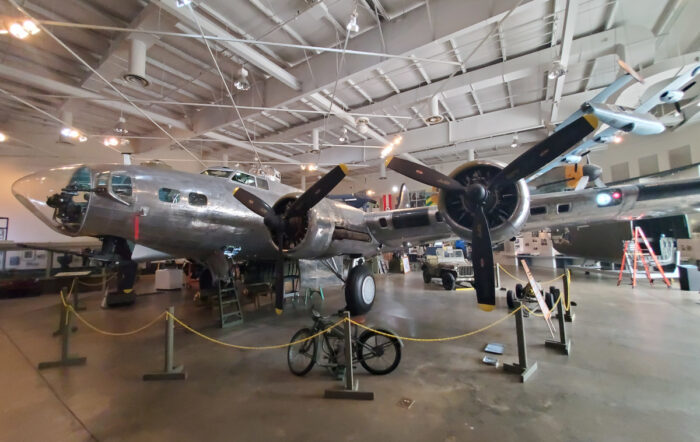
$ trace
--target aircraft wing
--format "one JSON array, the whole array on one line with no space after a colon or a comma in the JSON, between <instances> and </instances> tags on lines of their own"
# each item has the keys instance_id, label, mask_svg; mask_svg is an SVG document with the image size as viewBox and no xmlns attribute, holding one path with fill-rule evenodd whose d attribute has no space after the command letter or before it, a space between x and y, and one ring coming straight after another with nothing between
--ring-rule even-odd
<instances>
[{"instance_id":1,"label":"aircraft wing","mask_svg":"<svg viewBox=\"0 0 700 442\"><path fill-rule=\"evenodd\" d=\"M640 113L647 113L656 106L663 103L661 99L661 96L670 91L682 90L686 84L692 81L700 72L700 65L697 65L679 75L669 84L662 90L655 94L637 107L635 112Z\"/></svg>"}]
</instances>

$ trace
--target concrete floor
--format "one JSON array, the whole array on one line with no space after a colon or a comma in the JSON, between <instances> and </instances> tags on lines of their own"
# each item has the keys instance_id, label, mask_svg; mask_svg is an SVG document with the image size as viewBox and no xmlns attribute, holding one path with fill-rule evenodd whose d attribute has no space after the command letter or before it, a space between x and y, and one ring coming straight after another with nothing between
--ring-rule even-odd
<instances>
[{"instance_id":1,"label":"concrete floor","mask_svg":"<svg viewBox=\"0 0 700 442\"><path fill-rule=\"evenodd\" d=\"M548 334L541 318L525 319L530 360L537 360L539 369L525 385L517 377L481 363L486 342L503 342L507 349L500 361L513 362L517 357L513 320L506 321L478 336L440 344L406 343L399 369L387 376L372 376L358 368L360 388L376 392L373 403L322 399L323 391L340 384L318 366L302 379L287 370L285 350L239 351L214 345L180 329L176 330L176 362L183 363L190 377L185 381L143 382L140 375L162 368L163 327L159 324L135 337L105 337L80 326L72 342L72 352L88 357L87 366L36 371L37 362L56 358L60 343L50 335L59 320L55 296L0 301L0 441L33 440L74 441L85 440L361 440L365 441L560 440L574 441L661 440L699 440L700 411L700 307L697 294L647 285L615 287L614 278L575 273L573 286L576 320L569 329L573 344L569 358L543 347ZM477 310L473 292L446 292L436 284L425 287L419 273L378 277L379 295L368 322L388 326L405 336L434 337L455 335L484 326L506 314L504 292L499 292L499 306L492 314ZM83 315L97 325L113 331L134 329L173 304L177 315L205 333L228 342L250 345L278 344L288 341L295 330L310 323L308 312L290 307L281 318L273 317L268 309L247 315L245 324L232 330L217 330L210 311L193 305L190 293L175 292L141 297L135 307L108 311L99 308L99 293L83 296L89 309ZM343 305L339 290L329 290L325 311L333 312ZM409 410L397 405L403 397L416 401ZM538 272L537 278L551 279L553 272ZM504 277L508 287L515 284Z\"/></svg>"}]
</instances>

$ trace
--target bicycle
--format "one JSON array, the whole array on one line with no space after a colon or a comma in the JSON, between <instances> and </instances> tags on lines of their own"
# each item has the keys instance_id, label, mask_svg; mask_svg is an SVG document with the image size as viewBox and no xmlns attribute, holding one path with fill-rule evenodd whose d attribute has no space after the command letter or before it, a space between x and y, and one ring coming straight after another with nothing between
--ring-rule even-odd
<instances>
[{"instance_id":1,"label":"bicycle","mask_svg":"<svg viewBox=\"0 0 700 442\"><path fill-rule=\"evenodd\" d=\"M336 327L328 332L302 342L289 346L287 353L287 358L290 371L297 376L304 376L317 364L328 369L331 374L338 377L342 377L346 365L345 356L345 334L342 327ZM374 375L386 375L396 369L400 362L403 343L398 337L383 335L370 330L365 330L357 337L357 326L351 339L352 345L353 364L359 362L365 370ZM333 325L336 321L321 315L316 311L312 309L313 326L300 329L293 335L291 342L299 341L312 336ZM391 335L395 333L378 327L377 331ZM341 317L345 313L341 311L332 317Z\"/></svg>"}]
</instances>

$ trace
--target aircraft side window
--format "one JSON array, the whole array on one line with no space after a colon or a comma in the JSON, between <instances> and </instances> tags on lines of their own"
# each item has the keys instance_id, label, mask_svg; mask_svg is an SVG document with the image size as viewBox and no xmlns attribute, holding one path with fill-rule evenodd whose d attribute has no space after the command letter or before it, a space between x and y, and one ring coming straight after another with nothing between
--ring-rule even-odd
<instances>
[{"instance_id":1,"label":"aircraft side window","mask_svg":"<svg viewBox=\"0 0 700 442\"><path fill-rule=\"evenodd\" d=\"M255 186L255 177L251 175L241 172L236 172L231 179L236 182L252 186Z\"/></svg>"},{"instance_id":2,"label":"aircraft side window","mask_svg":"<svg viewBox=\"0 0 700 442\"><path fill-rule=\"evenodd\" d=\"M197 206L206 206L208 201L206 195L201 194L192 192L188 194L188 201L190 205Z\"/></svg>"},{"instance_id":3,"label":"aircraft side window","mask_svg":"<svg viewBox=\"0 0 700 442\"><path fill-rule=\"evenodd\" d=\"M180 191L174 189L166 188L160 188L158 194L159 200L164 202L171 203L178 203L180 200Z\"/></svg>"},{"instance_id":4,"label":"aircraft side window","mask_svg":"<svg viewBox=\"0 0 700 442\"><path fill-rule=\"evenodd\" d=\"M256 178L257 183L257 187L265 190L269 190L269 185L266 179Z\"/></svg>"},{"instance_id":5,"label":"aircraft side window","mask_svg":"<svg viewBox=\"0 0 700 442\"><path fill-rule=\"evenodd\" d=\"M571 204L567 203L565 204L561 204L557 205L557 212L560 213L565 213L570 212L571 206Z\"/></svg>"},{"instance_id":6,"label":"aircraft side window","mask_svg":"<svg viewBox=\"0 0 700 442\"><path fill-rule=\"evenodd\" d=\"M116 195L121 196L132 196L132 182L131 177L125 175L113 174L111 177L111 184L112 190Z\"/></svg>"},{"instance_id":7,"label":"aircraft side window","mask_svg":"<svg viewBox=\"0 0 700 442\"><path fill-rule=\"evenodd\" d=\"M100 173L97 178L97 182L96 187L100 188L101 189L106 189L108 184L109 176L109 172L104 172L106 173Z\"/></svg>"}]
</instances>

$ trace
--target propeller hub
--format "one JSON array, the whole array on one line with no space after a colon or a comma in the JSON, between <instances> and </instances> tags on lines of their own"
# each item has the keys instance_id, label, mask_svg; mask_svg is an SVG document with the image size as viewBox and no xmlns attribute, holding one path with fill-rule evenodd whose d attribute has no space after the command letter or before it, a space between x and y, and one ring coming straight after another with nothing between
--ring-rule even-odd
<instances>
[{"instance_id":1,"label":"propeller hub","mask_svg":"<svg viewBox=\"0 0 700 442\"><path fill-rule=\"evenodd\" d=\"M471 205L475 207L479 206L483 206L486 202L488 196L488 192L485 186L478 183L474 183L469 185L466 189L466 193L467 199Z\"/></svg>"}]
</instances>

